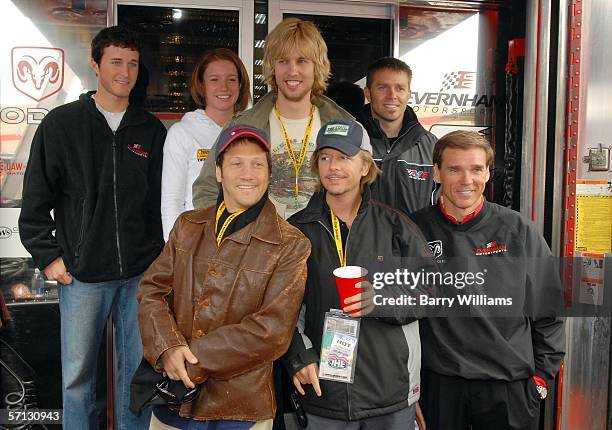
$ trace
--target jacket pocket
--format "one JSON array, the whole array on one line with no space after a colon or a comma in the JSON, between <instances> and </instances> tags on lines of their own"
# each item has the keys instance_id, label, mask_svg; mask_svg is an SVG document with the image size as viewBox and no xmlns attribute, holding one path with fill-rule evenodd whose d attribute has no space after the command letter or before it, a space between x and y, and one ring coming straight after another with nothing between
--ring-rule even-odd
<instances>
[{"instance_id":1,"label":"jacket pocket","mask_svg":"<svg viewBox=\"0 0 612 430\"><path fill-rule=\"evenodd\" d=\"M245 316L260 310L269 280L269 274L242 268L240 268L238 274L238 281L236 285L236 289L232 294L232 302L229 309L232 309L231 315L238 318L239 321Z\"/></svg>"}]
</instances>

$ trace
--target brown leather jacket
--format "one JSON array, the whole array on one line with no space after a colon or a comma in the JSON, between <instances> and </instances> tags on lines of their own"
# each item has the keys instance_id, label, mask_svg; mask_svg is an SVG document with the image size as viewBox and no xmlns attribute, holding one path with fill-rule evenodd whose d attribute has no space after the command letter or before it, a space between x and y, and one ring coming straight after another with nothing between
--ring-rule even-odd
<instances>
[{"instance_id":1,"label":"brown leather jacket","mask_svg":"<svg viewBox=\"0 0 612 430\"><path fill-rule=\"evenodd\" d=\"M303 297L307 273L306 262L310 254L310 243L301 232L278 216L272 203L268 199L256 221L224 238L217 249L214 232L215 207L186 212L180 216L163 251L145 273L138 290L139 316L145 358L153 365L159 366L161 353L180 344L188 346L200 362L187 367L190 378L203 386L199 398L192 403L181 406L180 415L201 420L230 419L248 421L259 421L272 418L276 410L271 363L285 353L292 337Z\"/></svg>"}]
</instances>

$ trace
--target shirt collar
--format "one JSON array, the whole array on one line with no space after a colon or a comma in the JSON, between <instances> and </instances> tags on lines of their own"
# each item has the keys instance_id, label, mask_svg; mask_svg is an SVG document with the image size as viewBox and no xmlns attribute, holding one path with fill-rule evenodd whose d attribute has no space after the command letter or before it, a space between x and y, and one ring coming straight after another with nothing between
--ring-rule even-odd
<instances>
[{"instance_id":1,"label":"shirt collar","mask_svg":"<svg viewBox=\"0 0 612 430\"><path fill-rule=\"evenodd\" d=\"M464 217L462 221L458 221L454 216L448 213L445 209L443 199L443 195L440 195L439 202L439 206L442 213L445 217L456 225L460 225L464 224L479 214L482 209L484 205L484 197L481 197L480 203L473 212Z\"/></svg>"}]
</instances>

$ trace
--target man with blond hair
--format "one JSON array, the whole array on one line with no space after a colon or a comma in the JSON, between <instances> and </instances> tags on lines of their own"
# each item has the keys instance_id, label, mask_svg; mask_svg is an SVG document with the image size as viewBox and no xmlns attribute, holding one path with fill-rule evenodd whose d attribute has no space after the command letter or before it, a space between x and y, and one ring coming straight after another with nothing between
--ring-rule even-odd
<instances>
[{"instance_id":1,"label":"man with blond hair","mask_svg":"<svg viewBox=\"0 0 612 430\"><path fill-rule=\"evenodd\" d=\"M429 249L415 224L403 213L371 198L370 187L380 172L373 159L370 141L364 127L356 121L336 120L324 125L318 133L316 150L312 162L312 169L319 182L318 189L305 208L288 220L307 237L316 251L309 257L306 290L295 334L285 358L307 414L308 429L345 430L372 429L398 430L410 428L415 419L416 403L419 397L420 345L418 326L408 312L402 312L400 308L377 306L372 284L361 281L361 292L342 301L334 286L334 270L340 266L359 266L366 269L370 280L375 273L393 273L402 267L416 272L433 266ZM341 354L340 363L352 363L354 374L352 380L330 377L329 368L342 369L348 367L329 362L324 352L334 342L324 335L324 327L332 309L341 309L352 317L360 318L373 312L369 318L363 318L352 336L338 335L344 340L343 349L354 348L347 361ZM397 293L401 288L392 288ZM378 295L387 293L379 290Z\"/></svg>"},{"instance_id":2,"label":"man with blond hair","mask_svg":"<svg viewBox=\"0 0 612 430\"><path fill-rule=\"evenodd\" d=\"M286 18L267 35L264 56L263 72L271 91L258 101L253 108L238 114L231 120L229 126L238 123L252 125L267 132L270 137L272 168L270 181L269 198L274 204L280 216L287 218L304 207L313 193L317 182L311 173L310 161L315 148L315 139L322 123L338 118L352 119L352 116L324 95L330 74L330 65L326 44L316 26L311 22L295 18ZM195 208L202 208L215 204L219 190L216 182L214 161L210 157L204 163L199 176L193 184L193 203ZM281 367L275 365L275 383L277 402L282 404ZM275 423L275 429L283 429L282 412L280 406Z\"/></svg>"},{"instance_id":3,"label":"man with blond hair","mask_svg":"<svg viewBox=\"0 0 612 430\"><path fill-rule=\"evenodd\" d=\"M324 96L330 72L327 47L319 31L313 23L295 18L287 18L275 27L266 38L263 69L266 80L272 90L267 94L251 109L236 115L229 125L237 123L248 124L264 130L270 135L272 166L272 175L270 183L270 196L280 215L286 218L304 207L315 190L316 180L311 173L310 160L315 148L315 138L322 124L332 119L352 119L351 115ZM214 160L207 158L199 176L193 186L193 202L196 209L215 204L218 192L214 172Z\"/></svg>"}]
</instances>

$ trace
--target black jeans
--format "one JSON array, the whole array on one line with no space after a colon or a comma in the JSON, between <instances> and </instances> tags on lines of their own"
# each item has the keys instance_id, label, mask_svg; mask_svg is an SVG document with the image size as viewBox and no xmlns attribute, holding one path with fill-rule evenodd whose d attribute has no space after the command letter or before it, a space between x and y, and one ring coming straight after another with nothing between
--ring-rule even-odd
<instances>
[{"instance_id":1,"label":"black jeans","mask_svg":"<svg viewBox=\"0 0 612 430\"><path fill-rule=\"evenodd\" d=\"M470 380L459 377L441 375L427 370L421 370L421 397L420 404L424 414L428 430L537 430L539 423L540 399L535 383L531 378L510 382L495 380Z\"/></svg>"}]
</instances>

